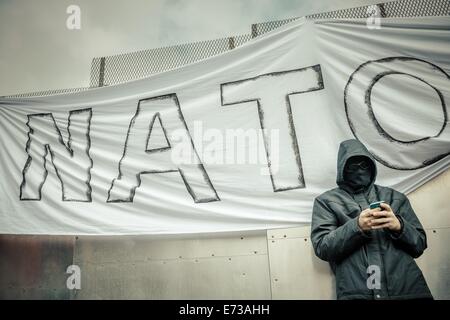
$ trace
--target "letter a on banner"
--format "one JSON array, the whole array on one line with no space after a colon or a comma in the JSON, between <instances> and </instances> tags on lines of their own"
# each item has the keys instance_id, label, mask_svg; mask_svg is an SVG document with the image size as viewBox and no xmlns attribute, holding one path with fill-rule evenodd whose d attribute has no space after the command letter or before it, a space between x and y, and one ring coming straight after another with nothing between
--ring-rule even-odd
<instances>
[{"instance_id":1,"label":"letter a on banner","mask_svg":"<svg viewBox=\"0 0 450 320\"><path fill-rule=\"evenodd\" d=\"M117 178L113 180L108 195L108 202L133 202L136 189L141 185L141 174L179 172L188 192L196 203L208 202L220 200L196 151L180 108L176 94L162 96L141 100L138 105L136 113L130 123L122 157L119 163L119 173ZM185 154L179 157L176 151L180 151Z\"/></svg>"}]
</instances>

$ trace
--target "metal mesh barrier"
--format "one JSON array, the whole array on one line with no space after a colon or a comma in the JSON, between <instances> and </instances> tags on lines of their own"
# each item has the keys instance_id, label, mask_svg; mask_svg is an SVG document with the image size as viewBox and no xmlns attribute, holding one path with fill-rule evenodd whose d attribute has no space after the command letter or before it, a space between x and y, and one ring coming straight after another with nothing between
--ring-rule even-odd
<instances>
[{"instance_id":1,"label":"metal mesh barrier","mask_svg":"<svg viewBox=\"0 0 450 320\"><path fill-rule=\"evenodd\" d=\"M230 50L250 40L250 34L231 37L184 44L140 51L99 58L94 58L91 67L91 78L90 85L94 87L120 83L132 80L146 77L152 74L158 73L172 69L210 57Z\"/></svg>"},{"instance_id":2,"label":"metal mesh barrier","mask_svg":"<svg viewBox=\"0 0 450 320\"><path fill-rule=\"evenodd\" d=\"M395 1L377 4L379 5L381 16L386 17L408 17L431 16L445 16L450 15L450 1L446 0L404 0L400 1ZM310 15L306 17L313 19L328 19L351 18L366 18L370 16L371 11L369 8L372 6L364 6L353 8L340 10Z\"/></svg>"},{"instance_id":3,"label":"metal mesh barrier","mask_svg":"<svg viewBox=\"0 0 450 320\"><path fill-rule=\"evenodd\" d=\"M259 23L251 25L251 32L247 34L225 38L197 42L127 53L112 56L93 58L91 66L90 87L98 87L116 84L147 77L151 75L183 66L233 49L256 37L271 31L298 18ZM401 0L377 4L381 17L441 16L450 16L450 0ZM305 16L310 19L368 18L371 14L373 5L315 14ZM16 95L17 97L36 96L80 91L88 88L53 90L43 92L27 93Z\"/></svg>"},{"instance_id":4,"label":"metal mesh barrier","mask_svg":"<svg viewBox=\"0 0 450 320\"><path fill-rule=\"evenodd\" d=\"M2 96L8 98L12 97L17 98L25 98L32 97L45 96L61 94L69 93L73 93L83 91L94 88L92 87L78 87L80 88L76 88L56 89L43 91L24 93L12 95L4 96Z\"/></svg>"},{"instance_id":5,"label":"metal mesh barrier","mask_svg":"<svg viewBox=\"0 0 450 320\"><path fill-rule=\"evenodd\" d=\"M91 73L91 86L99 86L119 83L146 77L153 74L173 69L232 49L256 37L271 31L298 18L252 24L250 34L233 37L179 45L141 51L106 57L104 59L103 73L101 73L101 58L94 59L92 63L92 70L97 71ZM388 17L431 16L437 16L450 15L450 0L403 0L378 4L381 16ZM371 13L370 6L359 7L305 16L310 19L367 18Z\"/></svg>"}]
</instances>

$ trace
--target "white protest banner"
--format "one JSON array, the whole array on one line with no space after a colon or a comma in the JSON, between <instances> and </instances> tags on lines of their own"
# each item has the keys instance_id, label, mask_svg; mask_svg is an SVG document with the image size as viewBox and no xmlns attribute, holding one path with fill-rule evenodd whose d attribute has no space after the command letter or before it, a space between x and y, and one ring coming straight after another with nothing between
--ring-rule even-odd
<instances>
[{"instance_id":1,"label":"white protest banner","mask_svg":"<svg viewBox=\"0 0 450 320\"><path fill-rule=\"evenodd\" d=\"M408 193L448 168L450 163L450 129L448 123L448 106L450 102L450 17L445 17L381 19L380 28L368 28L365 20L310 21L301 19L226 53L174 70L133 82L70 94L31 98L0 98L0 234L146 234L211 232L265 229L310 224L313 199L326 190L335 187L337 150L341 141L357 137L377 159L378 175L376 183Z\"/></svg>"}]
</instances>

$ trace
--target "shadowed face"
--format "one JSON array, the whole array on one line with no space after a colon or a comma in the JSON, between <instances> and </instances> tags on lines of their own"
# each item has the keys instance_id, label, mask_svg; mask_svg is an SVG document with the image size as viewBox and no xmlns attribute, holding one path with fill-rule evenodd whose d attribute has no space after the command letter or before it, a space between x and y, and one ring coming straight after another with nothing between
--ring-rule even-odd
<instances>
[{"instance_id":1,"label":"shadowed face","mask_svg":"<svg viewBox=\"0 0 450 320\"><path fill-rule=\"evenodd\" d=\"M370 159L364 156L356 156L348 159L344 168L344 179L351 187L355 189L368 186L370 184L372 176L372 164Z\"/></svg>"}]
</instances>

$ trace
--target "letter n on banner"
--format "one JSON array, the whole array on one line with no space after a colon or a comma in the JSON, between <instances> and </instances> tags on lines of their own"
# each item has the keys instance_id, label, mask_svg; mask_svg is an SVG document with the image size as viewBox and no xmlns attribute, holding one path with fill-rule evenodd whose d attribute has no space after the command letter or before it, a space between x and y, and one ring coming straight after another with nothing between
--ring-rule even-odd
<instances>
[{"instance_id":1,"label":"letter n on banner","mask_svg":"<svg viewBox=\"0 0 450 320\"><path fill-rule=\"evenodd\" d=\"M27 125L29 129L26 150L28 157L22 172L22 182L20 186L20 200L41 200L41 191L48 175L47 166L49 165L46 159L49 154L57 176L61 183L62 201L72 201L91 202L90 172L93 163L89 153L90 149L90 126L92 115L92 109L70 110L68 121L68 140L66 145L52 113L29 114Z\"/></svg>"}]
</instances>

